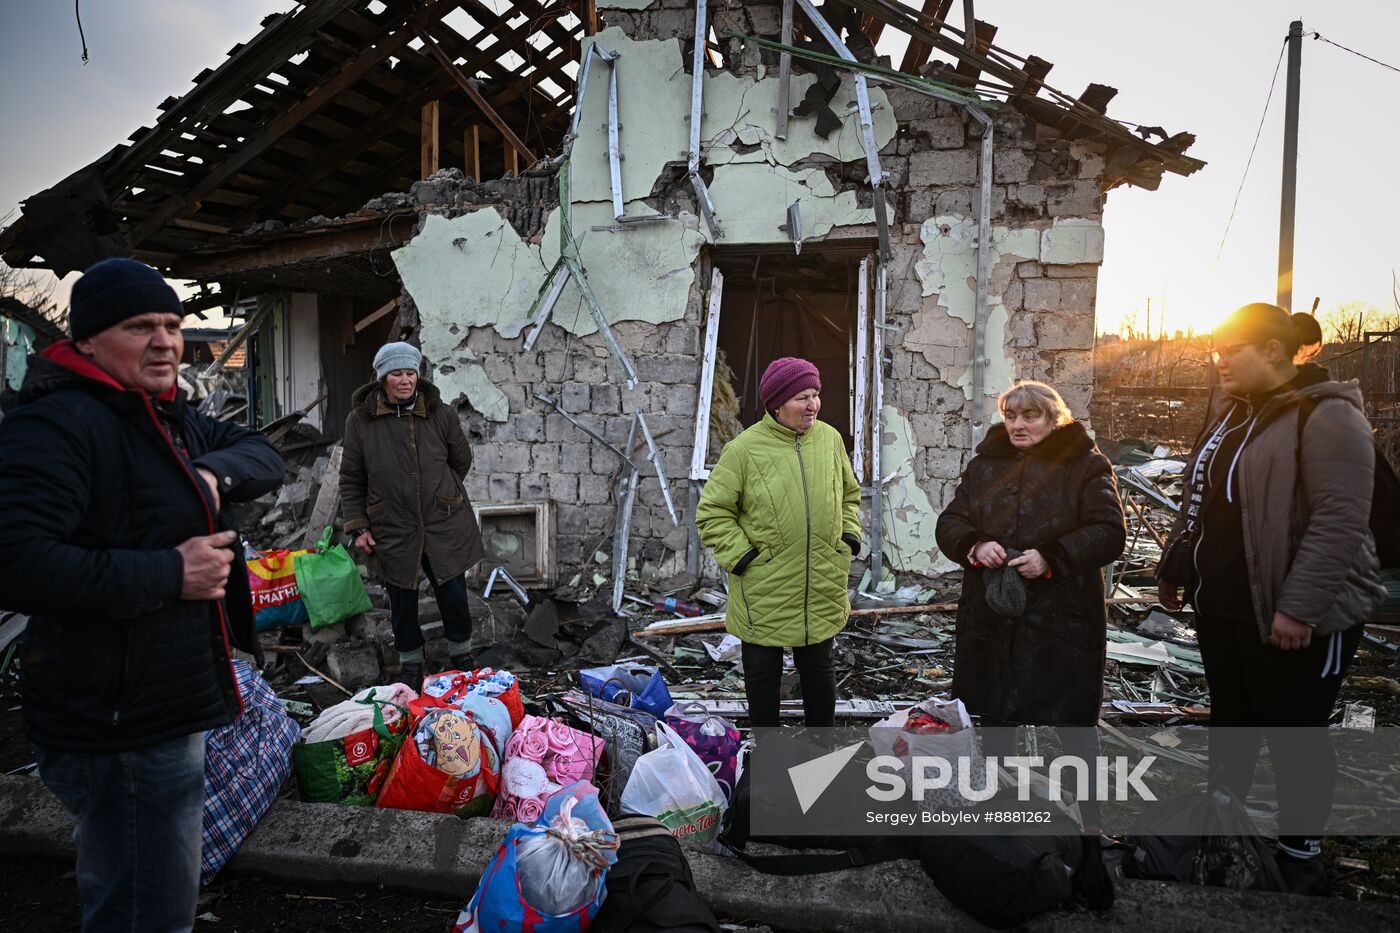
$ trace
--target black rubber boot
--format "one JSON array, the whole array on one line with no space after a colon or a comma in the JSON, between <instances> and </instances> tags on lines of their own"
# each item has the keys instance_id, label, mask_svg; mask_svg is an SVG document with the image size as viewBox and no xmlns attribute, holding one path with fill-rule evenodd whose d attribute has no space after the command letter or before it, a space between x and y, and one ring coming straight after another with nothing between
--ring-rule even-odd
<instances>
[{"instance_id":1,"label":"black rubber boot","mask_svg":"<svg viewBox=\"0 0 1400 933\"><path fill-rule=\"evenodd\" d=\"M421 691L423 680L423 667L421 662L401 662L400 681L408 685L416 692Z\"/></svg>"},{"instance_id":2,"label":"black rubber boot","mask_svg":"<svg viewBox=\"0 0 1400 933\"><path fill-rule=\"evenodd\" d=\"M1308 896L1325 896L1330 892L1326 871L1320 856L1309 858L1298 858L1283 852L1277 852L1275 858L1276 862L1285 883L1285 889L1290 893Z\"/></svg>"}]
</instances>

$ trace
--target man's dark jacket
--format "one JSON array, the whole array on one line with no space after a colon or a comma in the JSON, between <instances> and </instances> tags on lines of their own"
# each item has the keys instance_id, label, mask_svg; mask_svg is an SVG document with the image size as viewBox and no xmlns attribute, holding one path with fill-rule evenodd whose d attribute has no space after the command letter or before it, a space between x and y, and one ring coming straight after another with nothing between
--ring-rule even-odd
<instances>
[{"instance_id":1,"label":"man's dark jacket","mask_svg":"<svg viewBox=\"0 0 1400 933\"><path fill-rule=\"evenodd\" d=\"M231 527L210 510L211 494L194 469L204 467L217 476L223 501L252 498L278 486L284 473L281 458L260 433L203 416L185 405L184 393L174 389L158 399L122 387L65 340L32 359L17 405L0 423L0 606L31 615L20 652L24 715L31 740L43 747L62 751L105 752L135 749L226 724L241 712L230 661L229 642L251 652L255 648L246 571L240 554L233 563L225 601L182 601L183 560L175 548L185 540Z\"/></svg>"}]
</instances>

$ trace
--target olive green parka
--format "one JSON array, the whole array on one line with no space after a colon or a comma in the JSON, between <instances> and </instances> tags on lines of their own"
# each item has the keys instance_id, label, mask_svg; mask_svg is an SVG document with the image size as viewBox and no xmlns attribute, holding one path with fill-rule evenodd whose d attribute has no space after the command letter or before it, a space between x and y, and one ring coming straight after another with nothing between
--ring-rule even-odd
<instances>
[{"instance_id":1,"label":"olive green parka","mask_svg":"<svg viewBox=\"0 0 1400 933\"><path fill-rule=\"evenodd\" d=\"M844 628L849 614L848 582L851 559L860 546L859 506L861 493L839 431L820 421L801 436L767 415L726 445L705 486L695 516L701 542L713 549L717 563L732 574L725 629L744 641L760 645L790 647L814 644L827 640Z\"/></svg>"},{"instance_id":2,"label":"olive green parka","mask_svg":"<svg viewBox=\"0 0 1400 933\"><path fill-rule=\"evenodd\" d=\"M454 407L441 403L439 389L420 379L414 406L401 412L387 401L379 382L368 384L355 391L346 424L341 472L341 489L346 534L353 535L369 529L376 543L369 562L386 582L403 589L416 587L425 553L437 583L456 577L479 561L483 552L479 529L462 484L473 456Z\"/></svg>"}]
</instances>

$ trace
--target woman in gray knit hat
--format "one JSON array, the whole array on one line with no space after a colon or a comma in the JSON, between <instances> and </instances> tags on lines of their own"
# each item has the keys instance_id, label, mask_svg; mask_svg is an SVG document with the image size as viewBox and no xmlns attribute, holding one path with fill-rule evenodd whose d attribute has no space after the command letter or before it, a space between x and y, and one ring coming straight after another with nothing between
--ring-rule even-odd
<instances>
[{"instance_id":1,"label":"woman in gray knit hat","mask_svg":"<svg viewBox=\"0 0 1400 933\"><path fill-rule=\"evenodd\" d=\"M454 407L442 403L438 388L420 379L421 351L409 344L395 341L382 347L374 359L376 380L355 391L344 437L341 484L346 530L386 583L395 640L403 670L402 679L418 690L422 682L424 637L418 624L418 584L421 573L426 575L442 613L451 667L470 668L472 623L468 606L465 572L483 555L480 533L462 483L472 461L472 453Z\"/></svg>"}]
</instances>

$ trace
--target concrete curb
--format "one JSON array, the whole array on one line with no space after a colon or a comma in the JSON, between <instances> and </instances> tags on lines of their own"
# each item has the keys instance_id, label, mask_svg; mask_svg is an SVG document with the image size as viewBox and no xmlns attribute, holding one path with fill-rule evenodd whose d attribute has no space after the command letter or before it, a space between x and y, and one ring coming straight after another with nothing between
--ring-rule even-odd
<instances>
[{"instance_id":1,"label":"concrete curb","mask_svg":"<svg viewBox=\"0 0 1400 933\"><path fill-rule=\"evenodd\" d=\"M285 882L342 886L381 884L401 891L468 900L509 824L484 818L470 820L406 811L281 801L274 805L224 871L229 874L270 877ZM767 924L780 930L921 933L977 929L979 925L940 896L915 862L896 862L824 875L797 877L764 876L733 860L697 850L686 851L699 890L723 919ZM1019 929L1071 933L1129 928L1136 933L1175 933L1192 930L1286 933L1331 928L1359 931L1400 929L1400 907L1149 882L1127 882L1120 885L1114 910L1104 915L1059 910L1038 917ZM0 776L0 857L73 857L71 824L60 805L37 778Z\"/></svg>"}]
</instances>

